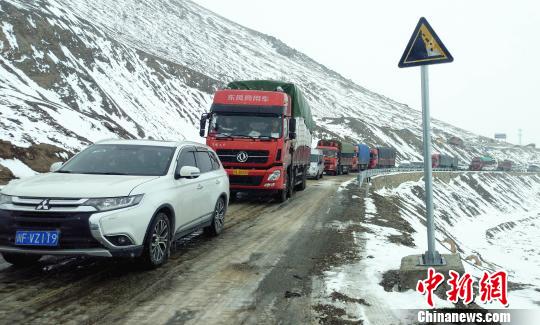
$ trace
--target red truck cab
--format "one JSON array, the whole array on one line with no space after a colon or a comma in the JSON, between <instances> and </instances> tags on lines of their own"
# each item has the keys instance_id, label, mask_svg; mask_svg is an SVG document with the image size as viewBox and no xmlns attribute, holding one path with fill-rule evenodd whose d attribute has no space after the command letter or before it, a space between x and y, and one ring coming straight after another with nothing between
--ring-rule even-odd
<instances>
[{"instance_id":1,"label":"red truck cab","mask_svg":"<svg viewBox=\"0 0 540 325\"><path fill-rule=\"evenodd\" d=\"M329 140L320 140L316 148L322 150L324 157L324 172L328 175L336 175L341 173L339 169L339 146L337 142Z\"/></svg>"},{"instance_id":2,"label":"red truck cab","mask_svg":"<svg viewBox=\"0 0 540 325\"><path fill-rule=\"evenodd\" d=\"M311 140L311 136L305 127L299 126L297 135L297 119L292 116L290 95L281 91L270 91L227 89L216 91L210 113L204 114L201 120L201 136L204 136L207 121L209 122L206 143L216 151L229 177L232 199L240 191L272 191L278 194L278 198L283 201L292 195L293 187L301 191L305 186L305 175L309 166L310 156L310 146L303 143Z\"/></svg>"}]
</instances>

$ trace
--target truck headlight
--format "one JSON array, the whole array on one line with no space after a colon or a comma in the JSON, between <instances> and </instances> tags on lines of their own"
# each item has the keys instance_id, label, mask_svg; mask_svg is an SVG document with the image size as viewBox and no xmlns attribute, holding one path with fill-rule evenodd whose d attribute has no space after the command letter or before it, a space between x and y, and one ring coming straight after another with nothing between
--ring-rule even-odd
<instances>
[{"instance_id":1,"label":"truck headlight","mask_svg":"<svg viewBox=\"0 0 540 325\"><path fill-rule=\"evenodd\" d=\"M102 198L90 199L85 202L84 205L89 206L95 207L98 211L107 211L124 208L136 205L142 200L143 194L138 195L121 197Z\"/></svg>"},{"instance_id":2,"label":"truck headlight","mask_svg":"<svg viewBox=\"0 0 540 325\"><path fill-rule=\"evenodd\" d=\"M275 181L279 179L281 175L281 174L280 170L276 170L270 174L267 179L267 181Z\"/></svg>"},{"instance_id":3,"label":"truck headlight","mask_svg":"<svg viewBox=\"0 0 540 325\"><path fill-rule=\"evenodd\" d=\"M0 195L0 205L5 204L13 203L12 202L12 197L7 195L1 194Z\"/></svg>"}]
</instances>

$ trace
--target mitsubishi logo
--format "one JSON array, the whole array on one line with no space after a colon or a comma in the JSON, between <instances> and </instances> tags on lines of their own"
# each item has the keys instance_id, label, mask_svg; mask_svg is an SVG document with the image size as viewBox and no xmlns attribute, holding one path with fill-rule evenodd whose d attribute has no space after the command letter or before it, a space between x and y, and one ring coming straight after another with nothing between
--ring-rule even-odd
<instances>
[{"instance_id":1,"label":"mitsubishi logo","mask_svg":"<svg viewBox=\"0 0 540 325\"><path fill-rule=\"evenodd\" d=\"M242 151L238 153L236 157L237 161L243 163L247 161L249 157L247 153L248 152Z\"/></svg>"},{"instance_id":2,"label":"mitsubishi logo","mask_svg":"<svg viewBox=\"0 0 540 325\"><path fill-rule=\"evenodd\" d=\"M50 200L49 199L45 199L37 205L35 209L38 210L49 210L50 208L49 204Z\"/></svg>"}]
</instances>

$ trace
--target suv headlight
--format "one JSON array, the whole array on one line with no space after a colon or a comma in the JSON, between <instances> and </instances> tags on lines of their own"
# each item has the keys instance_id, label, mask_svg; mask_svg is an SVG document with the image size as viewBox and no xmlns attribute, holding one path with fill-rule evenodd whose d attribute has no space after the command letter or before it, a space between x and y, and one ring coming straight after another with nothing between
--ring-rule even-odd
<instances>
[{"instance_id":1,"label":"suv headlight","mask_svg":"<svg viewBox=\"0 0 540 325\"><path fill-rule=\"evenodd\" d=\"M101 198L89 199L83 204L87 206L94 206L97 210L102 211L106 211L124 208L136 205L142 200L143 194L131 196L121 197Z\"/></svg>"},{"instance_id":2,"label":"suv headlight","mask_svg":"<svg viewBox=\"0 0 540 325\"><path fill-rule=\"evenodd\" d=\"M280 170L276 170L270 174L267 179L269 181L275 181L279 179L281 174Z\"/></svg>"},{"instance_id":3,"label":"suv headlight","mask_svg":"<svg viewBox=\"0 0 540 325\"><path fill-rule=\"evenodd\" d=\"M0 205L5 204L7 204L12 203L12 196L4 195L5 194L0 194Z\"/></svg>"}]
</instances>

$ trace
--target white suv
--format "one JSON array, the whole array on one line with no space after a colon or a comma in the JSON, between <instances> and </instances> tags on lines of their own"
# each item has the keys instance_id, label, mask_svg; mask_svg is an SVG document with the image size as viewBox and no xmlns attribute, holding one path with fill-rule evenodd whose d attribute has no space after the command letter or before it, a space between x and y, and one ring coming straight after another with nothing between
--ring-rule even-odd
<instances>
[{"instance_id":1,"label":"white suv","mask_svg":"<svg viewBox=\"0 0 540 325\"><path fill-rule=\"evenodd\" d=\"M158 267L167 261L171 242L200 228L210 235L219 235L223 229L229 194L229 183L228 178L214 151L205 145L197 143L136 140L117 140L97 143L77 154L64 164L53 164L49 173L13 181L3 189L0 195L0 251L6 261L16 265L26 265L37 261L43 255L82 255L112 257L120 256L137 257L147 266Z\"/></svg>"}]
</instances>

